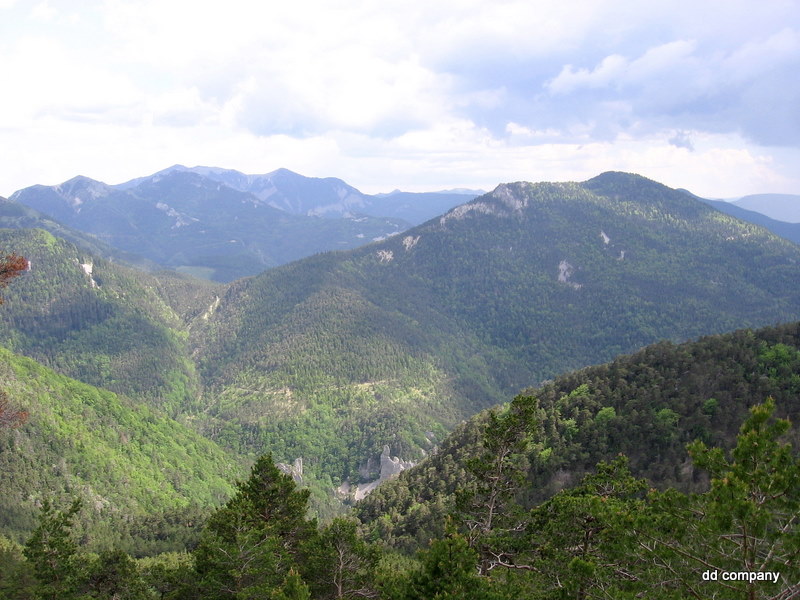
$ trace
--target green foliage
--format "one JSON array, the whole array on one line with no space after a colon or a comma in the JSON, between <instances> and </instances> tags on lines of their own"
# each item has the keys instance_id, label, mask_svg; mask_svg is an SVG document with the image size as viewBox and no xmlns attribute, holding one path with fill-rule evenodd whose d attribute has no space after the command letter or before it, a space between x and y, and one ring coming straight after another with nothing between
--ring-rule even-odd
<instances>
[{"instance_id":1,"label":"green foliage","mask_svg":"<svg viewBox=\"0 0 800 600\"><path fill-rule=\"evenodd\" d=\"M759 367L771 379L779 381L788 378L793 389L796 393L800 393L800 350L783 343L779 343L772 345L766 343L762 345L759 357Z\"/></svg>"},{"instance_id":2,"label":"green foliage","mask_svg":"<svg viewBox=\"0 0 800 600\"><path fill-rule=\"evenodd\" d=\"M290 569L281 589L274 591L270 597L273 600L312 600L308 586L302 580L301 576Z\"/></svg>"},{"instance_id":3,"label":"green foliage","mask_svg":"<svg viewBox=\"0 0 800 600\"><path fill-rule=\"evenodd\" d=\"M30 260L31 268L8 290L7 301L0 313L0 342L17 352L31 357L57 371L90 384L143 399L177 413L191 407L199 389L199 380L189 355L186 332L179 313L184 312L182 299L173 293L166 302L159 293L167 286L153 276L90 256L69 243L40 230L0 230L0 247L15 248ZM208 294L207 305L214 299L204 286ZM191 296L188 289L181 296Z\"/></svg>"},{"instance_id":4,"label":"green foliage","mask_svg":"<svg viewBox=\"0 0 800 600\"><path fill-rule=\"evenodd\" d=\"M315 523L306 519L309 490L298 490L292 478L282 473L274 464L270 454L257 460L248 479L238 484L236 494L210 517L195 553L197 577L202 591L208 598L263 598L276 591L292 568L296 568L302 545L316 534Z\"/></svg>"},{"instance_id":5,"label":"green foliage","mask_svg":"<svg viewBox=\"0 0 800 600\"><path fill-rule=\"evenodd\" d=\"M318 536L312 538L303 550L305 558L302 570L314 593L314 597L319 599L371 597L375 595L375 572L381 556L376 548L366 543L359 534L357 522L351 519L337 518L321 529Z\"/></svg>"},{"instance_id":6,"label":"green foliage","mask_svg":"<svg viewBox=\"0 0 800 600\"><path fill-rule=\"evenodd\" d=\"M309 491L298 489L293 479L279 470L268 455L257 460L248 479L238 483L234 496L208 519L201 541L193 555L171 554L135 561L119 549L89 555L76 540L74 523L81 501L60 512L44 501L38 525L23 549L0 537L0 557L7 558L8 572L0 572L0 599L79 598L263 599L318 599L380 597L388 600L469 599L481 600L632 599L792 598L800 592L800 530L796 524L800 508L800 458L789 442L790 421L775 418L775 401L752 407L730 453L695 441L688 449L697 467L710 472L710 488L702 493L656 492L646 480L633 477L625 455L600 464L575 487L565 489L527 511L522 505L519 455L529 450L529 437L542 434L535 425L542 414L535 397L519 395L504 413L485 414L486 429L473 446L480 456L470 461L472 500L480 499L483 517L496 510L493 521L477 520L481 527L464 527L470 537L455 532L450 521L446 535L431 541L415 560L379 550L362 537L356 520L336 519L319 530L306 516ZM726 581L726 573L779 574L778 581ZM579 396L592 397L591 385Z\"/></svg>"},{"instance_id":7,"label":"green foliage","mask_svg":"<svg viewBox=\"0 0 800 600\"><path fill-rule=\"evenodd\" d=\"M525 509L533 508L562 489L578 485L583 474L600 461L610 461L621 452L629 457L631 471L638 477L645 477L661 490L671 486L685 492L700 492L709 481L686 457L685 446L696 439L728 450L735 445L740 423L747 417L751 398L774 397L783 417L800 412L800 398L795 391L794 372L789 370L770 376L772 365L761 358L764 350L782 344L795 350L800 348L800 325L795 323L777 327L708 337L685 344L658 343L630 356L623 356L610 363L566 374L530 393L538 399L537 425L526 456L527 461L526 484L519 499ZM393 547L411 552L428 542L418 531L441 538L445 514L453 510L457 491L467 479L468 465L483 454L482 437L490 417L484 413L466 423L443 442L438 453L393 481L388 482L356 506L356 513L366 525L370 539L380 540ZM604 421L597 416L607 409L614 409L614 418ZM800 442L797 430L788 433L789 441Z\"/></svg>"},{"instance_id":8,"label":"green foliage","mask_svg":"<svg viewBox=\"0 0 800 600\"><path fill-rule=\"evenodd\" d=\"M616 412L614 407L603 407L598 412L595 418L595 422L600 426L606 425L610 423L616 416Z\"/></svg>"},{"instance_id":9,"label":"green foliage","mask_svg":"<svg viewBox=\"0 0 800 600\"><path fill-rule=\"evenodd\" d=\"M487 580L477 574L478 555L469 545L465 538L456 533L446 538L433 541L428 549L420 553L421 569L411 573L409 578L397 588L388 591L386 597L392 600L422 600L426 599L447 600L489 600L493 598Z\"/></svg>"},{"instance_id":10,"label":"green foliage","mask_svg":"<svg viewBox=\"0 0 800 600\"><path fill-rule=\"evenodd\" d=\"M23 553L35 581L34 592L36 597L53 600L73 597L77 589L80 575L76 564L77 544L72 537L71 529L74 518L81 508L81 502L77 499L65 510L57 511L46 498L42 506L38 527L34 531L24 548Z\"/></svg>"},{"instance_id":11,"label":"green foliage","mask_svg":"<svg viewBox=\"0 0 800 600\"><path fill-rule=\"evenodd\" d=\"M122 550L103 551L91 567L82 586L83 598L103 599L112 598L116 600L148 600L152 598L134 560Z\"/></svg>"},{"instance_id":12,"label":"green foliage","mask_svg":"<svg viewBox=\"0 0 800 600\"><path fill-rule=\"evenodd\" d=\"M139 555L180 549L192 542L207 510L223 501L233 490L227 480L241 468L236 461L211 442L159 412L127 398L69 379L27 359L0 348L0 381L15 403L31 414L26 424L16 429L0 431L0 528L20 542L35 528L35 504L49 497L57 499L79 496L87 507L79 516L78 530L93 551L113 546Z\"/></svg>"},{"instance_id":13,"label":"green foliage","mask_svg":"<svg viewBox=\"0 0 800 600\"><path fill-rule=\"evenodd\" d=\"M581 184L511 184L401 235L353 251L314 256L232 284L216 312L193 330L200 374L211 391L204 432L240 452L258 454L268 449L286 463L301 455L316 477L355 483L358 471L388 443L395 455L416 461L442 441L442 434L476 412L509 398L524 386L665 339L677 341L704 334L795 319L800 315L800 249L758 228L729 219L686 194L633 175L609 173ZM597 390L585 381L572 381L572 388L559 390L569 407L592 407L559 417L555 426L562 443L552 449L569 462L580 455L584 470L609 453L630 419L613 399L596 406ZM656 447L681 449L684 441L664 412ZM649 408L636 408L636 422L648 436L656 417ZM590 434L584 422L603 408L615 409L617 418L596 423ZM562 260L573 266L568 281L558 281ZM668 408L684 418L684 412L655 398L655 412ZM687 424L692 429L711 431L709 418Z\"/></svg>"},{"instance_id":14,"label":"green foliage","mask_svg":"<svg viewBox=\"0 0 800 600\"><path fill-rule=\"evenodd\" d=\"M717 411L719 406L719 402L714 398L708 398L703 404L703 413L713 417Z\"/></svg>"},{"instance_id":15,"label":"green foliage","mask_svg":"<svg viewBox=\"0 0 800 600\"><path fill-rule=\"evenodd\" d=\"M194 576L194 564L192 556L185 552L168 552L157 556L142 558L137 561L140 574L145 585L156 598L167 599L190 598L196 593L196 587Z\"/></svg>"},{"instance_id":16,"label":"green foliage","mask_svg":"<svg viewBox=\"0 0 800 600\"><path fill-rule=\"evenodd\" d=\"M26 576L30 578L30 572L25 568L23 552L23 547L19 544L1 535L0 536L0 563L3 567L0 571L0 598L15 598L20 591L20 588L29 588L33 581L26 581Z\"/></svg>"},{"instance_id":17,"label":"green foliage","mask_svg":"<svg viewBox=\"0 0 800 600\"><path fill-rule=\"evenodd\" d=\"M536 397L517 396L511 403L506 413L500 416L491 411L484 434L482 455L467 462L467 468L472 478L457 495L457 504L459 515L467 529L470 546L478 549L480 556L480 572L485 575L499 562L509 560L508 537L518 530L521 517L519 506L515 501L525 479L526 464L524 458L529 442L529 437L536 427L535 416L538 406Z\"/></svg>"},{"instance_id":18,"label":"green foliage","mask_svg":"<svg viewBox=\"0 0 800 600\"><path fill-rule=\"evenodd\" d=\"M632 565L637 564L638 549L635 540L630 534L631 516L643 508L646 481L631 477L626 457L620 456L610 463L600 463L595 473L586 476L578 487L559 492L554 497L532 510L529 516L526 535L519 543L521 551L516 564L517 569L521 565L533 574L528 585L537 588L559 591L565 597L577 598L604 597L622 598L631 593L645 591L633 574Z\"/></svg>"},{"instance_id":19,"label":"green foliage","mask_svg":"<svg viewBox=\"0 0 800 600\"><path fill-rule=\"evenodd\" d=\"M775 403L770 398L765 404L752 407L749 417L741 427L735 448L729 453L720 448L709 448L699 441L689 445L689 451L696 465L708 472L711 478L711 489L703 494L684 496L673 491L652 494L650 509L637 525L637 533L653 542L643 547L651 551L651 560L665 571L663 579L677 577L682 592L709 598L720 588L732 597L760 598L789 597L800 592L800 532L797 521L800 510L800 458L785 438L791 424L786 419L774 419ZM741 572L754 573L780 573L780 582L725 581L724 574ZM714 581L704 581L703 572L717 573Z\"/></svg>"},{"instance_id":20,"label":"green foliage","mask_svg":"<svg viewBox=\"0 0 800 600\"><path fill-rule=\"evenodd\" d=\"M488 569L478 569L481 559L465 538L452 534L431 544L431 549L420 556L420 568L397 580L389 580L386 589L389 598L453 597L551 599L652 598L656 599L701 598L790 598L800 593L800 531L797 520L800 509L800 457L785 440L790 422L772 418L776 407L772 401L753 407L729 456L720 448L709 449L700 441L688 446L697 467L708 470L711 476L711 489L699 494L683 494L675 489L657 493L646 480L632 477L626 456L619 456L609 463L602 462L578 486L561 491L526 514L511 535L498 540L493 531L479 531L476 539L491 547L492 562ZM768 580L730 580L727 575L746 574ZM497 436L490 423L485 442Z\"/></svg>"}]
</instances>

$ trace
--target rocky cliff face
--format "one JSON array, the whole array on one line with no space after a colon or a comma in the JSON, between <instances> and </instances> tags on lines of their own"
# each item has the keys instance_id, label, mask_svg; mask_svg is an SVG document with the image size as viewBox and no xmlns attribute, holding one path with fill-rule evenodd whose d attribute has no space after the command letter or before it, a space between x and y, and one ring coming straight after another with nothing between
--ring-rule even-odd
<instances>
[{"instance_id":1,"label":"rocky cliff face","mask_svg":"<svg viewBox=\"0 0 800 600\"><path fill-rule=\"evenodd\" d=\"M340 495L351 498L358 501L364 498L381 484L394 476L407 469L413 467L416 463L409 461L405 461L398 457L391 456L389 445L385 445L379 459L380 469L379 478L368 483L357 485L354 489L348 482L344 482L337 490ZM375 467L373 459L370 459L362 470L362 473L370 471Z\"/></svg>"},{"instance_id":2,"label":"rocky cliff face","mask_svg":"<svg viewBox=\"0 0 800 600\"><path fill-rule=\"evenodd\" d=\"M385 445L380 458L380 463L381 467L379 481L383 481L399 473L408 468L413 467L416 463L409 461L404 461L398 457L394 457L390 456L390 450L388 445Z\"/></svg>"},{"instance_id":3,"label":"rocky cliff face","mask_svg":"<svg viewBox=\"0 0 800 600\"><path fill-rule=\"evenodd\" d=\"M303 457L299 457L294 460L292 465L285 463L277 463L276 466L284 473L291 476L297 484L301 485L303 482Z\"/></svg>"}]
</instances>

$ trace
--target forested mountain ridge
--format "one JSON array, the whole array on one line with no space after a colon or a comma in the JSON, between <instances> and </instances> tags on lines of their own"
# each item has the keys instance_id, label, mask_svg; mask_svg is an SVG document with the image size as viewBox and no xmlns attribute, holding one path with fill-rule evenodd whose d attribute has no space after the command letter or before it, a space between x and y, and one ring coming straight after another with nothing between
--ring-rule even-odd
<instances>
[{"instance_id":1,"label":"forested mountain ridge","mask_svg":"<svg viewBox=\"0 0 800 600\"><path fill-rule=\"evenodd\" d=\"M108 245L91 235L65 225L30 207L15 201L0 197L0 228L27 229L43 229L55 236L65 239L85 251L95 256L114 262L120 262L131 265L144 270L158 270L158 265L134 253L123 251Z\"/></svg>"},{"instance_id":2,"label":"forested mountain ridge","mask_svg":"<svg viewBox=\"0 0 800 600\"><path fill-rule=\"evenodd\" d=\"M0 313L0 341L62 373L160 407L240 455L253 457L270 450L280 462L303 457L307 481L316 477L318 495L345 482L363 483L376 479L384 445L403 460L419 461L459 422L530 385L662 339L678 341L709 333L800 318L800 248L757 227L737 221L682 193L633 174L607 173L583 183L510 183L407 232L358 249L316 255L225 286L199 282L173 274L147 274L100 260L43 231L4 231L0 243L32 260L31 270L8 290L8 302Z\"/></svg>"},{"instance_id":3,"label":"forested mountain ridge","mask_svg":"<svg viewBox=\"0 0 800 600\"><path fill-rule=\"evenodd\" d=\"M303 455L309 468L325 471L334 481L369 477L365 457L378 455L387 443L393 454L417 461L439 441L443 433L478 410L496 404L526 386L664 339L679 341L706 334L800 318L800 248L764 230L723 214L681 192L632 174L607 173L583 183L510 183L398 236L351 251L311 257L232 284L212 316L192 332L200 372L208 387L209 435L246 450L264 444L284 460Z\"/></svg>"},{"instance_id":4,"label":"forested mountain ridge","mask_svg":"<svg viewBox=\"0 0 800 600\"><path fill-rule=\"evenodd\" d=\"M724 201L712 200L702 200L717 209L738 219L762 226L774 233L782 237L795 243L800 243L800 223L793 223L776 220L758 212L740 207L733 203Z\"/></svg>"},{"instance_id":5,"label":"forested mountain ridge","mask_svg":"<svg viewBox=\"0 0 800 600\"><path fill-rule=\"evenodd\" d=\"M794 418L800 410L800 322L778 326L711 336L681 344L660 342L606 364L589 367L557 377L553 382L523 391L520 397L529 397L537 409L528 416L529 446L523 461L526 477L517 500L528 508L545 501L562 488L573 488L599 461L610 461L620 453L628 456L632 472L662 489L673 486L684 491L704 491L709 484L706 476L692 467L685 445L696 440L729 450L735 443L738 430L750 407L771 397L776 401L778 416ZM443 441L437 453L379 488L356 506L356 514L367 525L374 538L406 551L424 547L428 539L444 534L444 516L455 508L456 491L470 484L469 465L483 452L482 440L491 413L487 411L474 416ZM798 447L800 433L796 427L788 440Z\"/></svg>"},{"instance_id":6,"label":"forested mountain ridge","mask_svg":"<svg viewBox=\"0 0 800 600\"><path fill-rule=\"evenodd\" d=\"M196 402L201 386L187 343L187 325L213 303L215 287L207 282L192 280L173 273L151 274L100 259L43 230L0 230L0 247L24 256L30 261L29 269L6 292L7 301L0 312L0 343L21 354L25 354L58 371L87 383L142 399L176 414L190 410Z\"/></svg>"},{"instance_id":7,"label":"forested mountain ridge","mask_svg":"<svg viewBox=\"0 0 800 600\"><path fill-rule=\"evenodd\" d=\"M336 219L322 219L278 210L251 193L238 190L191 171L172 170L141 179L128 186L112 186L80 176L56 186L32 186L14 193L11 199L36 209L67 225L88 233L121 250L138 254L158 264L217 281L227 282L322 251L355 247L367 241L397 232L409 226L403 220L362 215Z\"/></svg>"},{"instance_id":8,"label":"forested mountain ridge","mask_svg":"<svg viewBox=\"0 0 800 600\"><path fill-rule=\"evenodd\" d=\"M775 419L775 400L758 403L740 399L739 393L771 393L780 397L778 414L797 412L800 322L774 328L716 336L677 346L663 342L612 363L572 373L479 418L447 440L440 452L377 492L383 504L377 518L369 519L366 538L353 518L338 518L322 525L307 517L308 490L303 490L266 455L256 461L248 479L238 482L227 502L209 514L177 512L131 523L125 533L137 533L147 549L169 549L176 535L189 553L170 552L133 561L126 536L100 536L99 547L75 519L105 509L107 499L66 489L67 496L84 497L84 503L43 499L36 528L21 547L0 535L0 597L37 599L44 597L217 598L259 597L318 599L369 597L399 600L454 598L473 600L544 600L548 598L791 598L800 592L796 518L800 503L800 458L796 451L799 433L788 420ZM77 405L101 418L117 409L112 397ZM612 455L619 447L635 448L630 461L624 455L587 467L596 452ZM669 465L676 443L687 438L696 440L685 448L682 461ZM631 475L629 464L637 463L656 476L648 481ZM26 381L32 360L10 361ZM70 483L76 483L62 461L53 470ZM741 427L730 417L752 404ZM654 488L676 483L699 492ZM397 548L417 550L415 558L398 554ZM550 474L555 485L541 487ZM648 454L661 464L647 465ZM617 414L614 406L634 409Z\"/></svg>"}]
</instances>

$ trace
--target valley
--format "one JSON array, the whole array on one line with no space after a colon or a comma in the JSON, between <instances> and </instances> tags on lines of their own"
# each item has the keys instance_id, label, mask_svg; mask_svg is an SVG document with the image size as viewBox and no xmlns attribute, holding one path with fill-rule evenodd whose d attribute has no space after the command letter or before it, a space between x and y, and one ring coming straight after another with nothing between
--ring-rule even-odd
<instances>
[{"instance_id":1,"label":"valley","mask_svg":"<svg viewBox=\"0 0 800 600\"><path fill-rule=\"evenodd\" d=\"M399 192L388 217L374 212L381 198L365 196L339 180L305 180L286 170L259 177L219 169L178 167L115 187L78 177L61 186L25 188L1 204L0 248L26 256L30 270L5 290L0 315L3 389L30 418L18 428L0 431L2 510L0 550L14 557L34 529L45 498L62 506L73 496L85 503L76 529L91 552L112 547L139 558L199 547L196 565L204 564L209 535L228 536L219 516L236 509L251 464L329 527L355 506L365 544L379 541L386 552L412 555L431 539L458 541L444 526L459 509L458 491L476 475L473 467L490 423L525 403L526 442L516 451L524 483L513 496L521 511L531 511L623 452L634 476L647 478L655 488L702 494L709 483L692 468L684 447L694 440L730 449L751 406L774 397L779 418L797 413L800 300L800 247L761 226L727 215L692 195L631 173L608 172L583 182L507 183L474 198L430 197L432 207L455 203L431 217ZM288 190L307 185L322 198L317 206L292 200ZM225 239L243 241L215 254L204 254ZM288 491L289 480L303 487L304 500ZM212 276L197 280L186 270Z\"/></svg>"},{"instance_id":2,"label":"valley","mask_svg":"<svg viewBox=\"0 0 800 600\"><path fill-rule=\"evenodd\" d=\"M647 3L613 0L430 2L247 2L0 0L0 336L0 600L800 600L800 5L800 1Z\"/></svg>"}]
</instances>

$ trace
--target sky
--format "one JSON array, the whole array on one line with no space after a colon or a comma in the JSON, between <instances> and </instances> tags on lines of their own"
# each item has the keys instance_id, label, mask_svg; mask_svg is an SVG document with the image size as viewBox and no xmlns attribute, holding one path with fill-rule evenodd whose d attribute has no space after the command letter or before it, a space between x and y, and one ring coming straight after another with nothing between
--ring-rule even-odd
<instances>
[{"instance_id":1,"label":"sky","mask_svg":"<svg viewBox=\"0 0 800 600\"><path fill-rule=\"evenodd\" d=\"M0 0L0 196L33 184L58 184L80 174L114 185L176 164L224 167L258 175L284 167L308 176L339 178L367 193L465 188L488 190L509 181L581 181L608 170L630 171L709 198L731 198L754 193L800 193L800 3L795 0L490 0L295 0L288 2L177 0Z\"/></svg>"}]
</instances>

